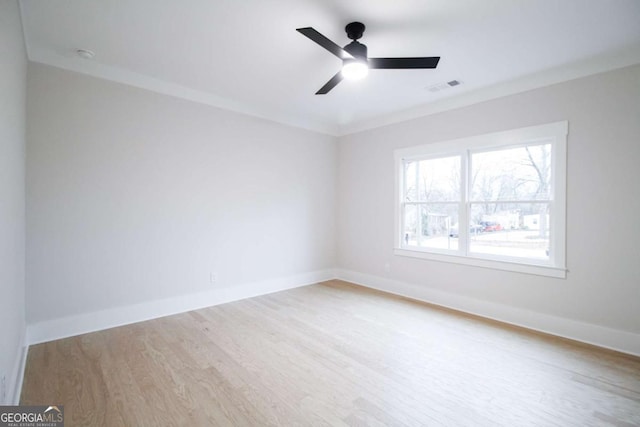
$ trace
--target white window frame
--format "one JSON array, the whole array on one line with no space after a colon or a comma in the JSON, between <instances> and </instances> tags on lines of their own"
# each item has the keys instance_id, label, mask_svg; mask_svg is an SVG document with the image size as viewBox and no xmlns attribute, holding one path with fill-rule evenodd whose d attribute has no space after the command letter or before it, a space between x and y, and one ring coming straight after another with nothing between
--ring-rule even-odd
<instances>
[{"instance_id":1,"label":"white window frame","mask_svg":"<svg viewBox=\"0 0 640 427\"><path fill-rule=\"evenodd\" d=\"M568 121L552 123L457 139L395 150L394 154L396 179L395 186L394 253L395 255L468 265L566 279L566 176ZM551 147L551 196L550 209L552 213L550 220L550 244L548 260L539 260L505 257L496 255L473 253L467 251L466 233L460 233L459 252L453 253L431 248L408 246L403 243L402 217L401 208L403 203L404 175L404 161L452 156L461 156L462 168L461 172L463 208L458 223L467 225L470 203L468 173L470 166L471 155L478 152L504 149L536 143L549 143ZM460 232L465 227L461 225Z\"/></svg>"}]
</instances>

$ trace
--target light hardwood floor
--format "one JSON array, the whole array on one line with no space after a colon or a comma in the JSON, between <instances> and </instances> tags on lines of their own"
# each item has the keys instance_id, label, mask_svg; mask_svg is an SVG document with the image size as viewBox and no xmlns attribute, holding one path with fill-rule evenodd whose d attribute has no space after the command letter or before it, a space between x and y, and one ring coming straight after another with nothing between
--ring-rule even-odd
<instances>
[{"instance_id":1,"label":"light hardwood floor","mask_svg":"<svg viewBox=\"0 0 640 427\"><path fill-rule=\"evenodd\" d=\"M64 404L67 426L166 426L251 425L466 426L640 426L640 359L488 321L338 281L319 284L30 347L20 404Z\"/></svg>"}]
</instances>

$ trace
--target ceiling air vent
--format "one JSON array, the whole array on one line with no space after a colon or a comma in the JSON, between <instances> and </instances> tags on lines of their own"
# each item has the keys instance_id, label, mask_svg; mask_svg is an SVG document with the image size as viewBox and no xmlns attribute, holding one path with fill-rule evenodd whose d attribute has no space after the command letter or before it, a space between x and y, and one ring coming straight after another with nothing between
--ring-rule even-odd
<instances>
[{"instance_id":1,"label":"ceiling air vent","mask_svg":"<svg viewBox=\"0 0 640 427\"><path fill-rule=\"evenodd\" d=\"M454 87L458 86L462 84L462 81L458 80L451 80L451 81L440 83L426 87L426 90L433 93L439 92Z\"/></svg>"}]
</instances>

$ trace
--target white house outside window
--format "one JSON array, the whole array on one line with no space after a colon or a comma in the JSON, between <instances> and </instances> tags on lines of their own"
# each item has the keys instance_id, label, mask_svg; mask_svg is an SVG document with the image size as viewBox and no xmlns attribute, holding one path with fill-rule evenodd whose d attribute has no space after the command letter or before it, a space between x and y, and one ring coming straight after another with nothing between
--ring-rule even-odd
<instances>
[{"instance_id":1,"label":"white house outside window","mask_svg":"<svg viewBox=\"0 0 640 427\"><path fill-rule=\"evenodd\" d=\"M565 278L566 140L568 122L548 124L398 150L395 154L397 178L396 233L396 254Z\"/></svg>"}]
</instances>

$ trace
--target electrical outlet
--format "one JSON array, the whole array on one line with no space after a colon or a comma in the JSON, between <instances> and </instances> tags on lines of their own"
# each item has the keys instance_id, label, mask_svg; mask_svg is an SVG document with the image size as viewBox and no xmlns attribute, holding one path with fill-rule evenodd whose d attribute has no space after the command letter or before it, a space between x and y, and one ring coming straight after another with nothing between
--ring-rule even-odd
<instances>
[{"instance_id":1,"label":"electrical outlet","mask_svg":"<svg viewBox=\"0 0 640 427\"><path fill-rule=\"evenodd\" d=\"M211 272L210 275L210 283L214 284L217 283L218 279L218 273L216 272Z\"/></svg>"},{"instance_id":2,"label":"electrical outlet","mask_svg":"<svg viewBox=\"0 0 640 427\"><path fill-rule=\"evenodd\" d=\"M0 403L4 404L8 404L6 396L7 394L6 383L6 375L2 375L0 382Z\"/></svg>"}]
</instances>

